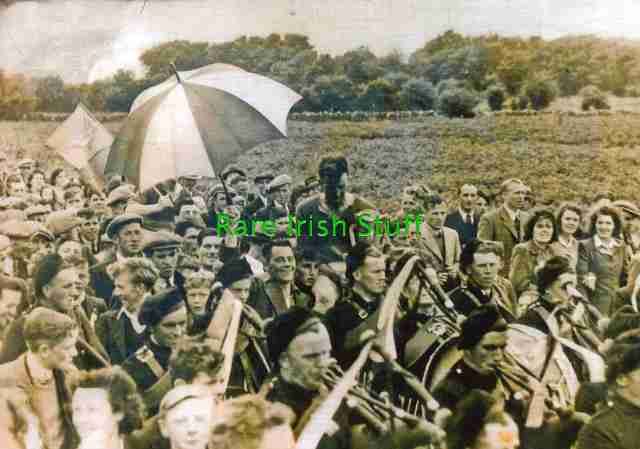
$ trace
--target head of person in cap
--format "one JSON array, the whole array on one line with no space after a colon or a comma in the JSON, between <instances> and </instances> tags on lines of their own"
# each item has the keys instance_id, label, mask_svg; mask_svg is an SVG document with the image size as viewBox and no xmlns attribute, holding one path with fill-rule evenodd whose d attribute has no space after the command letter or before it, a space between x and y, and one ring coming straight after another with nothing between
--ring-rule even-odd
<instances>
[{"instance_id":1,"label":"head of person in cap","mask_svg":"<svg viewBox=\"0 0 640 449\"><path fill-rule=\"evenodd\" d=\"M179 177L178 181L186 190L192 194L195 194L194 189L198 181L202 179L202 177L203 176L191 174L193 175L187 175Z\"/></svg>"},{"instance_id":2,"label":"head of person in cap","mask_svg":"<svg viewBox=\"0 0 640 449\"><path fill-rule=\"evenodd\" d=\"M292 180L290 176L285 174L283 174L274 178L269 184L267 189L269 197L277 206L284 207L288 207L291 191Z\"/></svg>"},{"instance_id":3,"label":"head of person in cap","mask_svg":"<svg viewBox=\"0 0 640 449\"><path fill-rule=\"evenodd\" d=\"M171 289L152 296L147 297L142 304L139 314L139 323L147 327L147 344L150 348L159 347L169 351L175 346L186 332L187 316L187 309L182 295Z\"/></svg>"},{"instance_id":4,"label":"head of person in cap","mask_svg":"<svg viewBox=\"0 0 640 449\"><path fill-rule=\"evenodd\" d=\"M265 171L260 173L254 177L254 184L259 195L265 197L267 193L267 188L269 183L273 180L275 176L274 176L273 172L269 171Z\"/></svg>"},{"instance_id":5,"label":"head of person in cap","mask_svg":"<svg viewBox=\"0 0 640 449\"><path fill-rule=\"evenodd\" d=\"M90 448L119 449L127 447L124 442L130 433L142 427L144 416L144 404L133 379L119 366L111 367L88 371L82 371L72 378L69 384L72 397L71 404L72 421L80 439L80 448Z\"/></svg>"},{"instance_id":6,"label":"head of person in cap","mask_svg":"<svg viewBox=\"0 0 640 449\"><path fill-rule=\"evenodd\" d=\"M322 158L320 162L318 172L320 183L324 196L326 204L332 209L339 209L345 204L348 185L349 170L347 159L342 155L329 155Z\"/></svg>"},{"instance_id":7,"label":"head of person in cap","mask_svg":"<svg viewBox=\"0 0 640 449\"><path fill-rule=\"evenodd\" d=\"M640 209L637 205L630 201L622 200L614 201L612 205L620 211L623 224L624 234L628 236L640 232Z\"/></svg>"},{"instance_id":8,"label":"head of person in cap","mask_svg":"<svg viewBox=\"0 0 640 449\"><path fill-rule=\"evenodd\" d=\"M81 300L85 293L85 282L82 278L78 268L67 265L62 257L57 254L47 254L36 264L33 279L35 301L40 305L62 313L72 314L74 307L80 304Z\"/></svg>"},{"instance_id":9,"label":"head of person in cap","mask_svg":"<svg viewBox=\"0 0 640 449\"><path fill-rule=\"evenodd\" d=\"M546 261L536 274L538 291L540 295L540 299L552 307L559 305L569 305L572 299L582 297L577 288L578 284L576 272L571 267L569 259L563 256L554 256Z\"/></svg>"},{"instance_id":10,"label":"head of person in cap","mask_svg":"<svg viewBox=\"0 0 640 449\"><path fill-rule=\"evenodd\" d=\"M225 182L229 186L235 190L239 195L246 199L249 193L249 185L247 176L245 172L239 168L235 166L229 166L224 172L222 176Z\"/></svg>"},{"instance_id":11,"label":"head of person in cap","mask_svg":"<svg viewBox=\"0 0 640 449\"><path fill-rule=\"evenodd\" d=\"M128 204L128 201L135 196L131 186L127 184L123 184L111 191L108 196L106 202L107 205L111 210L113 217L124 213Z\"/></svg>"},{"instance_id":12,"label":"head of person in cap","mask_svg":"<svg viewBox=\"0 0 640 449\"><path fill-rule=\"evenodd\" d=\"M160 276L166 280L172 280L177 266L183 243L182 238L176 234L165 231L160 231L149 235L143 249L144 254L154 263L160 274Z\"/></svg>"},{"instance_id":13,"label":"head of person in cap","mask_svg":"<svg viewBox=\"0 0 640 449\"><path fill-rule=\"evenodd\" d=\"M25 214L28 220L35 221L41 223L45 223L46 216L52 212L52 209L50 205L45 205L39 204L41 205L36 205L28 207L25 211Z\"/></svg>"},{"instance_id":14,"label":"head of person in cap","mask_svg":"<svg viewBox=\"0 0 640 449\"><path fill-rule=\"evenodd\" d=\"M173 388L165 395L160 404L159 417L158 423L162 434L169 441L171 449L204 449L208 447L210 432L214 410L214 400L208 389L199 385L182 385Z\"/></svg>"},{"instance_id":15,"label":"head of person in cap","mask_svg":"<svg viewBox=\"0 0 640 449\"><path fill-rule=\"evenodd\" d=\"M221 283L223 289L228 290L238 300L244 303L248 299L253 275L253 272L248 262L243 258L232 259L223 265L216 277L216 281Z\"/></svg>"},{"instance_id":16,"label":"head of person in cap","mask_svg":"<svg viewBox=\"0 0 640 449\"><path fill-rule=\"evenodd\" d=\"M32 174L37 168L36 162L32 159L25 158L17 162L17 167L21 174L25 183L29 180Z\"/></svg>"},{"instance_id":17,"label":"head of person in cap","mask_svg":"<svg viewBox=\"0 0 640 449\"><path fill-rule=\"evenodd\" d=\"M227 198L223 184L215 184L209 189L208 194L208 205L209 211L213 213L217 213L222 211L228 206L227 202ZM232 201L237 194L234 190L227 186L227 191Z\"/></svg>"},{"instance_id":18,"label":"head of person in cap","mask_svg":"<svg viewBox=\"0 0 640 449\"><path fill-rule=\"evenodd\" d=\"M319 315L305 308L295 306L285 312L275 317L266 327L268 349L274 369L279 377L286 383L297 386L305 390L316 392L323 384L322 378L325 371L333 361L331 356L332 348L329 332L321 320Z\"/></svg>"},{"instance_id":19,"label":"head of person in cap","mask_svg":"<svg viewBox=\"0 0 640 449\"><path fill-rule=\"evenodd\" d=\"M183 238L183 253L187 255L195 256L198 249L198 237L200 233L205 227L205 223L201 220L180 220L176 222L175 233Z\"/></svg>"},{"instance_id":20,"label":"head of person in cap","mask_svg":"<svg viewBox=\"0 0 640 449\"><path fill-rule=\"evenodd\" d=\"M485 305L474 311L464 320L461 326L460 339L457 346L463 351L463 361L470 367L477 372L484 375L494 373L498 366L502 362L507 343L507 324L501 316L497 308L492 305Z\"/></svg>"},{"instance_id":21,"label":"head of person in cap","mask_svg":"<svg viewBox=\"0 0 640 449\"><path fill-rule=\"evenodd\" d=\"M106 229L106 236L115 243L119 254L124 257L132 257L140 254L142 249L143 239L142 217L135 214L124 214L115 217L109 224Z\"/></svg>"}]
</instances>

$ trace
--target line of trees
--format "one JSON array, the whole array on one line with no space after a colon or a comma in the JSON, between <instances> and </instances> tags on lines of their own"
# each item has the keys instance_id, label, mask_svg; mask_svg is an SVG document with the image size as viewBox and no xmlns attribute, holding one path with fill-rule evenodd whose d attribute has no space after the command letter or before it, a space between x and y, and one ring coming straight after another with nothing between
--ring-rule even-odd
<instances>
[{"instance_id":1,"label":"line of trees","mask_svg":"<svg viewBox=\"0 0 640 449\"><path fill-rule=\"evenodd\" d=\"M184 41L167 42L145 51L139 58L145 68L145 77L137 78L133 72L121 70L111 77L91 84L67 85L57 76L22 81L24 94L17 95L14 84L12 97L1 96L0 114L9 109L19 111L31 108L49 112L68 112L81 100L95 111L126 112L141 91L164 80L171 75L170 62L180 70L188 70L212 63L229 63L280 81L303 95L304 100L294 107L296 111L386 111L434 109L447 116L471 117L480 103L491 109L544 109L558 96L583 95L585 108L607 108L605 92L620 96L640 96L640 85L634 84L640 74L640 45L629 41L599 38L592 36L574 36L548 41L537 37L525 38L503 37L494 34L477 37L467 37L450 30L429 41L406 58L397 51L379 58L364 46L337 56L319 53L310 43L307 36L296 34L272 34L266 37L246 36L220 44Z\"/></svg>"}]
</instances>

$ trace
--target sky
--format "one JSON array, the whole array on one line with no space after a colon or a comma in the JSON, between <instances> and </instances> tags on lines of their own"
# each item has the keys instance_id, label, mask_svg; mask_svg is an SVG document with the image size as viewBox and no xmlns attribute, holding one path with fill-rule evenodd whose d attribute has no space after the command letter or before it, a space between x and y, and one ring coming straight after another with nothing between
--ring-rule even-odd
<instances>
[{"instance_id":1,"label":"sky","mask_svg":"<svg viewBox=\"0 0 640 449\"><path fill-rule=\"evenodd\" d=\"M10 71L27 73L36 76L57 73L69 82L86 82L108 76L121 68L142 72L138 57L147 48L167 40L182 39L222 42L244 35L267 35L273 32L284 33L291 32L309 35L312 44L321 52L336 54L364 45L380 56L396 49L407 55L447 29L474 35L492 32L504 35L539 36L554 38L570 34L596 34L601 36L640 39L640 30L635 19L640 16L640 0L299 0L146 0L95 0L42 0L38 1L19 1L0 9L0 66Z\"/></svg>"}]
</instances>

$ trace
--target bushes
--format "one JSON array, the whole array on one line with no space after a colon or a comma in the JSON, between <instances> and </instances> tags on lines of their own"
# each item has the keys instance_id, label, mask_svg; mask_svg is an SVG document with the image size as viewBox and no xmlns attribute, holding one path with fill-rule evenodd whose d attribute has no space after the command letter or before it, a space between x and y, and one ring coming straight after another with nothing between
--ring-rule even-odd
<instances>
[{"instance_id":1,"label":"bushes","mask_svg":"<svg viewBox=\"0 0 640 449\"><path fill-rule=\"evenodd\" d=\"M433 84L423 79L416 78L412 78L403 85L400 92L401 104L409 110L429 110L434 108L437 99L437 95Z\"/></svg>"},{"instance_id":2,"label":"bushes","mask_svg":"<svg viewBox=\"0 0 640 449\"><path fill-rule=\"evenodd\" d=\"M469 118L475 115L473 110L478 104L480 100L476 94L469 90L461 87L455 87L453 88L443 90L438 99L438 111L442 114L448 117L458 117Z\"/></svg>"},{"instance_id":3,"label":"bushes","mask_svg":"<svg viewBox=\"0 0 640 449\"><path fill-rule=\"evenodd\" d=\"M499 86L494 86L488 90L487 97L488 105L492 111L497 111L502 110L505 99L505 93L502 88L498 87Z\"/></svg>"},{"instance_id":4,"label":"bushes","mask_svg":"<svg viewBox=\"0 0 640 449\"><path fill-rule=\"evenodd\" d=\"M536 80L528 83L525 88L525 93L531 105L534 110L540 110L548 107L557 96L557 92L554 85L547 81Z\"/></svg>"},{"instance_id":5,"label":"bushes","mask_svg":"<svg viewBox=\"0 0 640 449\"><path fill-rule=\"evenodd\" d=\"M610 105L608 103L606 95L595 86L586 86L580 93L582 99L581 110L587 111L593 108L599 110L610 109Z\"/></svg>"}]
</instances>

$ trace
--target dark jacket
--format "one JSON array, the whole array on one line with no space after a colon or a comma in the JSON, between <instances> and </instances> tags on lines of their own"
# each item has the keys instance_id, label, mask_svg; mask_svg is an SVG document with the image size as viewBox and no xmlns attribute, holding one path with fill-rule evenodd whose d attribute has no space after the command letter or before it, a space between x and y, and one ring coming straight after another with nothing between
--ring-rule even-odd
<instances>
[{"instance_id":1,"label":"dark jacket","mask_svg":"<svg viewBox=\"0 0 640 449\"><path fill-rule=\"evenodd\" d=\"M637 449L640 441L640 408L619 397L613 397L608 403L606 407L592 417L591 422L584 426L579 435L577 443L577 449Z\"/></svg>"},{"instance_id":2,"label":"dark jacket","mask_svg":"<svg viewBox=\"0 0 640 449\"><path fill-rule=\"evenodd\" d=\"M135 353L144 343L144 333L137 335L127 315L119 311L111 310L98 318L95 326L97 335L109 356L113 364L121 364L129 357Z\"/></svg>"},{"instance_id":3,"label":"dark jacket","mask_svg":"<svg viewBox=\"0 0 640 449\"><path fill-rule=\"evenodd\" d=\"M520 226L517 230L515 224L511 219L506 209L503 206L495 210L490 211L482 215L479 222L477 235L479 239L502 242L504 246L503 268L500 274L506 278L509 274L510 264L513 248L524 239L524 228L529 215L520 211Z\"/></svg>"},{"instance_id":4,"label":"dark jacket","mask_svg":"<svg viewBox=\"0 0 640 449\"><path fill-rule=\"evenodd\" d=\"M473 223L466 223L464 222L459 210L448 214L445 220L444 226L448 227L457 231L460 239L461 246L463 247L468 243L477 237L478 226L480 218L477 214L473 213Z\"/></svg>"}]
</instances>

